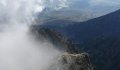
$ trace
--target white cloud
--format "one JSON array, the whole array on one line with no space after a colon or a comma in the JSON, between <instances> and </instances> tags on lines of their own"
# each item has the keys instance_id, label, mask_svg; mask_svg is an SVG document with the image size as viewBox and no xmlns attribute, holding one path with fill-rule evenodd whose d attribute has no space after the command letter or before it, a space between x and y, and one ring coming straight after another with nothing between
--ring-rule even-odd
<instances>
[{"instance_id":1,"label":"white cloud","mask_svg":"<svg viewBox=\"0 0 120 70\"><path fill-rule=\"evenodd\" d=\"M65 7L68 7L68 0L43 0L44 4L46 7L51 9L58 10Z\"/></svg>"},{"instance_id":2,"label":"white cloud","mask_svg":"<svg viewBox=\"0 0 120 70\"><path fill-rule=\"evenodd\" d=\"M34 10L41 11L43 6L44 8L45 6L45 4L40 0L0 0L0 70L48 70L46 69L49 64L55 57L60 54L60 52L54 48L52 44L48 42L41 42L37 40L32 37L29 32L29 28L28 21L31 23L32 23L31 20L26 21L26 19L27 19L31 18ZM36 3L38 3L39 6L36 7ZM37 2L38 1L40 2ZM2 25L3 24L5 25Z\"/></svg>"}]
</instances>

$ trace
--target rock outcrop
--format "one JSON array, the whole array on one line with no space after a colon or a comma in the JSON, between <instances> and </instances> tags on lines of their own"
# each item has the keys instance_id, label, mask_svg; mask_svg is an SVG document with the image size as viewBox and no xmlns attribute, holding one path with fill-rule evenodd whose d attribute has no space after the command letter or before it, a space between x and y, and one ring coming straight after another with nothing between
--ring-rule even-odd
<instances>
[{"instance_id":1,"label":"rock outcrop","mask_svg":"<svg viewBox=\"0 0 120 70\"><path fill-rule=\"evenodd\" d=\"M88 54L87 53L73 54L65 53L56 58L54 60L51 64L47 69L48 70L93 70L93 67L90 61L90 58Z\"/></svg>"},{"instance_id":2,"label":"rock outcrop","mask_svg":"<svg viewBox=\"0 0 120 70\"><path fill-rule=\"evenodd\" d=\"M92 64L91 64L89 55L86 53L83 53L79 54L65 54L61 56L58 62L58 70L93 70Z\"/></svg>"},{"instance_id":3,"label":"rock outcrop","mask_svg":"<svg viewBox=\"0 0 120 70\"><path fill-rule=\"evenodd\" d=\"M32 27L31 28L31 32L36 35L37 39L39 39L43 41L46 40L48 40L52 43L57 46L57 48L63 51L67 52L71 54L75 54L76 53L77 54L82 52L78 50L77 50L76 46L77 48L77 44L75 44L71 41L73 40L70 40L64 36L60 33L54 30L47 28L41 28L43 27L39 28L35 27L36 28Z\"/></svg>"},{"instance_id":4,"label":"rock outcrop","mask_svg":"<svg viewBox=\"0 0 120 70\"><path fill-rule=\"evenodd\" d=\"M31 30L33 33L34 34L37 36L37 40L38 38L43 40L42 41L46 40L46 39L50 41L55 45L57 46L57 48L65 52L67 52L56 59L51 65L50 64L49 70L93 70L92 63L91 65L89 54L85 53L82 52L84 51L78 51L76 47L77 47L76 44L75 44L70 40L66 38L61 34L60 33L50 29L46 28L34 28L34 26Z\"/></svg>"}]
</instances>

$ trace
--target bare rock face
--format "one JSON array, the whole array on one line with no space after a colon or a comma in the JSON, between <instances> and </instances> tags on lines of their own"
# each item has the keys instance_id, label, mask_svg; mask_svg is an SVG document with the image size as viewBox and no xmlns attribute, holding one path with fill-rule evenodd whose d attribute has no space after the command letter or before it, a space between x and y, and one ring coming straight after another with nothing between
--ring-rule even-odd
<instances>
[{"instance_id":1,"label":"bare rock face","mask_svg":"<svg viewBox=\"0 0 120 70\"><path fill-rule=\"evenodd\" d=\"M50 29L45 28L35 29L34 31L34 27L33 29L33 33L35 30L35 34L34 32L35 35L37 32L38 36L38 39L41 38L43 39L42 42L44 39L44 38L51 41L54 45L62 47L62 50L60 47L59 49L66 53L63 54L58 57L55 58L51 64L50 62L50 64L46 70L93 70L92 64L91 64L89 55L87 53L83 53L83 51L77 51L76 47L75 49L76 46L71 40L67 39L58 32L55 31Z\"/></svg>"},{"instance_id":2,"label":"bare rock face","mask_svg":"<svg viewBox=\"0 0 120 70\"><path fill-rule=\"evenodd\" d=\"M83 53L79 54L66 54L62 55L58 61L58 65L57 70L93 70L92 64L90 63L90 59L88 54L86 53Z\"/></svg>"}]
</instances>

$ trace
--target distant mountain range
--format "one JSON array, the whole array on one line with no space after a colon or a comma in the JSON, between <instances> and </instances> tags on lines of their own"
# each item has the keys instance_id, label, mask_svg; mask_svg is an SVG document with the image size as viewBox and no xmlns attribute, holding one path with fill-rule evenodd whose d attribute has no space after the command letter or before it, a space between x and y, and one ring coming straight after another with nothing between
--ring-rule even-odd
<instances>
[{"instance_id":1,"label":"distant mountain range","mask_svg":"<svg viewBox=\"0 0 120 70\"><path fill-rule=\"evenodd\" d=\"M52 10L48 8L46 8L40 13L38 13L37 18L38 23L40 20L40 22L44 22L54 20L59 20L57 19L62 20L66 20L80 22L88 20L99 16L101 14L93 14L93 12L83 10L79 9L75 9L63 8L59 10Z\"/></svg>"},{"instance_id":2,"label":"distant mountain range","mask_svg":"<svg viewBox=\"0 0 120 70\"><path fill-rule=\"evenodd\" d=\"M47 23L39 26L38 24L36 27L40 27L45 28L52 29L64 35L64 37L65 37L73 41L73 43L78 44L77 50L81 49L82 50L90 54L95 70L120 70L120 10L118 10L116 11L111 13L94 19L83 22L74 22L68 21L56 20L49 22L45 22ZM69 23L71 24L66 24ZM57 23L59 24L56 24Z\"/></svg>"}]
</instances>

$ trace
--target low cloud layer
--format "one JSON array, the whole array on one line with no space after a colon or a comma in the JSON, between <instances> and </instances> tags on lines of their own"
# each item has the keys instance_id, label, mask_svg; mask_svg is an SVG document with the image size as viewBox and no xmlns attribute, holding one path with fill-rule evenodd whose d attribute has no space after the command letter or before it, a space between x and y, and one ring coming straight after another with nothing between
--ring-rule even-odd
<instances>
[{"instance_id":1,"label":"low cloud layer","mask_svg":"<svg viewBox=\"0 0 120 70\"><path fill-rule=\"evenodd\" d=\"M54 58L58 56L60 53L60 51L56 50L54 46L51 43L47 42L39 42L34 39L35 38L31 36L29 32L29 27L32 23L33 25L34 16L33 16L36 12L41 12L46 5L44 5L43 1L39 0L0 0L0 70L46 70L47 66L52 62ZM35 6L38 5L37 7ZM37 11L36 10L37 8Z\"/></svg>"}]
</instances>

